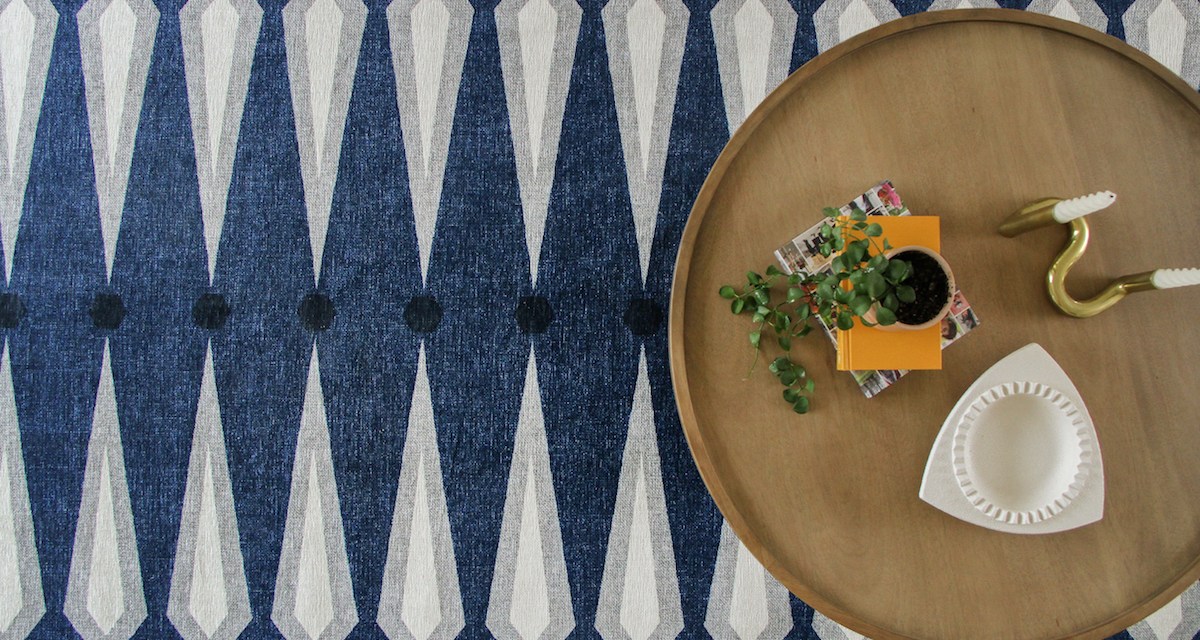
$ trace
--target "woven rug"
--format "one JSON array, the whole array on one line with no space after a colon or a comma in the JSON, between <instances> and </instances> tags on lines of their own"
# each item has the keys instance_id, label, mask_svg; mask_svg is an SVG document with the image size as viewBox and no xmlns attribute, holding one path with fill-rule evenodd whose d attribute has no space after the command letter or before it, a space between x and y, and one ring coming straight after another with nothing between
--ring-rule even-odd
<instances>
[{"instance_id":1,"label":"woven rug","mask_svg":"<svg viewBox=\"0 0 1200 640\"><path fill-rule=\"evenodd\" d=\"M0 638L471 638L560 640L564 638L859 638L787 594L742 547L710 501L684 443L670 387L664 319L676 246L693 198L732 129L790 70L856 32L919 10L991 5L991 1L783 0L483 0L188 0L0 0L0 225L5 283L0 299ZM1126 40L1200 85L1200 2L1190 0L1036 0L1026 8L1078 21ZM1200 628L1200 591L1195 588L1127 633L1138 640L1192 638Z\"/></svg>"}]
</instances>

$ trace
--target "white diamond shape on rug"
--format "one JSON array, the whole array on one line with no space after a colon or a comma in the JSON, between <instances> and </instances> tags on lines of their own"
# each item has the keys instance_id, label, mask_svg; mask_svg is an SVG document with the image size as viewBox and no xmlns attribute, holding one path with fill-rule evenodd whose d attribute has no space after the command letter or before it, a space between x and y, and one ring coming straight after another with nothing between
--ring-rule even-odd
<instances>
[{"instance_id":1,"label":"white diamond shape on rug","mask_svg":"<svg viewBox=\"0 0 1200 640\"><path fill-rule=\"evenodd\" d=\"M47 0L0 0L0 33L6 34L0 41L0 92L4 97L0 104L0 210L0 236L3 242L6 281L11 280L15 250L29 172L34 139L41 110L45 84L58 17L53 5Z\"/></svg>"},{"instance_id":2,"label":"white diamond shape on rug","mask_svg":"<svg viewBox=\"0 0 1200 640\"><path fill-rule=\"evenodd\" d=\"M251 66L261 26L262 10L254 0L188 0L179 14L195 155L198 176L210 284L214 276L216 259L222 232L237 143L247 94Z\"/></svg>"},{"instance_id":3,"label":"white diamond shape on rug","mask_svg":"<svg viewBox=\"0 0 1200 640\"><path fill-rule=\"evenodd\" d=\"M334 190L339 169L342 143L367 10L361 0L290 0L283 10L288 69L299 150L315 282L319 283Z\"/></svg>"},{"instance_id":4,"label":"white diamond shape on rug","mask_svg":"<svg viewBox=\"0 0 1200 640\"><path fill-rule=\"evenodd\" d=\"M333 465L317 348L314 342L309 368L300 426L294 460L284 537L275 586L272 620L287 640L342 640L359 622L351 582L339 500Z\"/></svg>"},{"instance_id":5,"label":"white diamond shape on rug","mask_svg":"<svg viewBox=\"0 0 1200 640\"><path fill-rule=\"evenodd\" d=\"M688 8L679 0L611 0L602 11L607 50L629 187L641 277L643 282L647 275L662 191L664 172L689 16Z\"/></svg>"},{"instance_id":6,"label":"white diamond shape on rug","mask_svg":"<svg viewBox=\"0 0 1200 640\"><path fill-rule=\"evenodd\" d=\"M864 636L841 625L828 618L819 612L813 611L812 628L821 640L867 640Z\"/></svg>"},{"instance_id":7,"label":"white diamond shape on rug","mask_svg":"<svg viewBox=\"0 0 1200 640\"><path fill-rule=\"evenodd\" d=\"M168 617L184 640L230 640L238 637L252 619L240 545L240 538L233 498L210 343L206 351L196 416L167 610Z\"/></svg>"},{"instance_id":8,"label":"white diamond shape on rug","mask_svg":"<svg viewBox=\"0 0 1200 640\"><path fill-rule=\"evenodd\" d=\"M535 355L531 346L515 438L500 535L487 613L487 629L500 640L563 640L575 625L549 457Z\"/></svg>"},{"instance_id":9,"label":"white diamond shape on rug","mask_svg":"<svg viewBox=\"0 0 1200 640\"><path fill-rule=\"evenodd\" d=\"M496 7L496 19L512 140L516 162L532 281L536 285L541 251L557 157L562 123L570 82L582 10L574 0L505 0Z\"/></svg>"},{"instance_id":10,"label":"white diamond shape on rug","mask_svg":"<svg viewBox=\"0 0 1200 640\"><path fill-rule=\"evenodd\" d=\"M0 361L0 637L20 639L26 637L45 613L45 605L25 472L9 351L5 340Z\"/></svg>"},{"instance_id":11,"label":"white diamond shape on rug","mask_svg":"<svg viewBox=\"0 0 1200 640\"><path fill-rule=\"evenodd\" d=\"M86 640L126 640L134 634L147 615L139 557L128 489L108 341L106 338L85 467L81 500L69 573L64 612L78 633Z\"/></svg>"},{"instance_id":12,"label":"white diamond shape on rug","mask_svg":"<svg viewBox=\"0 0 1200 640\"><path fill-rule=\"evenodd\" d=\"M1178 597L1168 603L1145 619L1130 627L1127 631L1134 640L1173 640L1177 638L1193 638L1200 630L1200 583L1194 583Z\"/></svg>"},{"instance_id":13,"label":"white diamond shape on rug","mask_svg":"<svg viewBox=\"0 0 1200 640\"><path fill-rule=\"evenodd\" d=\"M1108 25L1108 17L1100 7L1092 0L1033 0L1026 10L1045 14L1084 25L1102 32L1106 30Z\"/></svg>"},{"instance_id":14,"label":"white diamond shape on rug","mask_svg":"<svg viewBox=\"0 0 1200 640\"><path fill-rule=\"evenodd\" d=\"M88 0L77 13L87 106L107 278L111 278L124 207L134 146L142 108L142 104L159 18L159 11L150 0Z\"/></svg>"},{"instance_id":15,"label":"white diamond shape on rug","mask_svg":"<svg viewBox=\"0 0 1200 640\"><path fill-rule=\"evenodd\" d=\"M426 279L440 203L446 162L473 13L473 7L464 0L396 0L388 6L387 13L393 67L413 209L419 264L422 282Z\"/></svg>"},{"instance_id":16,"label":"white diamond shape on rug","mask_svg":"<svg viewBox=\"0 0 1200 640\"><path fill-rule=\"evenodd\" d=\"M1136 0L1127 10L1123 17L1126 37L1126 42L1149 54L1194 87L1200 86L1200 3L1195 0Z\"/></svg>"},{"instance_id":17,"label":"white diamond shape on rug","mask_svg":"<svg viewBox=\"0 0 1200 640\"><path fill-rule=\"evenodd\" d=\"M713 8L711 15L717 50L717 58L729 130L731 135L767 94L783 81L788 71L797 20L796 11L785 0L720 0Z\"/></svg>"},{"instance_id":18,"label":"white diamond shape on rug","mask_svg":"<svg viewBox=\"0 0 1200 640\"><path fill-rule=\"evenodd\" d=\"M737 537L728 523L723 520L720 540L705 622L705 628L715 640L779 640L787 635L793 627L788 591L768 573Z\"/></svg>"},{"instance_id":19,"label":"white diamond shape on rug","mask_svg":"<svg viewBox=\"0 0 1200 640\"><path fill-rule=\"evenodd\" d=\"M666 511L652 402L644 346L640 357L610 532L595 624L596 629L605 640L629 639L634 640L667 640L678 636L684 625L670 527Z\"/></svg>"},{"instance_id":20,"label":"white diamond shape on rug","mask_svg":"<svg viewBox=\"0 0 1200 640\"><path fill-rule=\"evenodd\" d=\"M464 627L464 616L442 478L430 383L427 371L425 351L423 343L420 348L401 465L377 620L379 625L391 640L453 640Z\"/></svg>"},{"instance_id":21,"label":"white diamond shape on rug","mask_svg":"<svg viewBox=\"0 0 1200 640\"><path fill-rule=\"evenodd\" d=\"M900 18L900 14L892 4L886 0L826 0L813 15L813 21L816 29L818 48L822 53L842 41L885 22Z\"/></svg>"}]
</instances>

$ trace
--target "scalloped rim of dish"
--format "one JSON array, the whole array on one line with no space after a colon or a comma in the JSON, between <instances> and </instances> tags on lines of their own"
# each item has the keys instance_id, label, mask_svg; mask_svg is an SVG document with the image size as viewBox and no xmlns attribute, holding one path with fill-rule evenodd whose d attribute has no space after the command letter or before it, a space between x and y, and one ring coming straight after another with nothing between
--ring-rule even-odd
<instances>
[{"instance_id":1,"label":"scalloped rim of dish","mask_svg":"<svg viewBox=\"0 0 1200 640\"><path fill-rule=\"evenodd\" d=\"M1029 524L1041 522L1061 513L1077 498L1087 483L1095 458L1095 449L1087 422L1071 400L1058 390L1046 384L1026 381L1014 381L997 385L981 393L969 407L956 428L952 451L952 464L955 477L964 496L980 512L999 521L1011 524ZM994 503L974 481L967 465L966 439L980 416L992 405L1002 399L1019 395L1029 395L1041 398L1062 412L1069 422L1079 448L1079 455L1072 481L1053 499L1038 508L1023 511L1006 509Z\"/></svg>"}]
</instances>

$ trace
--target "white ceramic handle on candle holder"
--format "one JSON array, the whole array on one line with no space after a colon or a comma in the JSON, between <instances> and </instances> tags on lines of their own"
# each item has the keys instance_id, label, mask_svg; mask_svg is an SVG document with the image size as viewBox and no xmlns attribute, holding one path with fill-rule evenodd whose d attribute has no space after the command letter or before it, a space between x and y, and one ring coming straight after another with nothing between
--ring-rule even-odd
<instances>
[{"instance_id":1,"label":"white ceramic handle on candle holder","mask_svg":"<svg viewBox=\"0 0 1200 640\"><path fill-rule=\"evenodd\" d=\"M1095 212L1111 206L1115 202L1116 194L1110 191L1100 191L1092 194L1058 202L1054 207L1053 216L1054 220L1060 223L1066 223L1072 220Z\"/></svg>"},{"instance_id":2,"label":"white ceramic handle on candle holder","mask_svg":"<svg viewBox=\"0 0 1200 640\"><path fill-rule=\"evenodd\" d=\"M1200 283L1200 268L1187 268L1185 269L1159 269L1153 272L1151 278L1151 282L1156 289L1165 289L1196 285Z\"/></svg>"}]
</instances>

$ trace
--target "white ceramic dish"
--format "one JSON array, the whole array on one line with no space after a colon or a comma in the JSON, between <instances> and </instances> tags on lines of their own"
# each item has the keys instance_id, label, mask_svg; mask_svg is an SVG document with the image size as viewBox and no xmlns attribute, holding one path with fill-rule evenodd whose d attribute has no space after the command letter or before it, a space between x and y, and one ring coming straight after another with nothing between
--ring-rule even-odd
<instances>
[{"instance_id":1,"label":"white ceramic dish","mask_svg":"<svg viewBox=\"0 0 1200 640\"><path fill-rule=\"evenodd\" d=\"M1076 528L1099 520L1103 517L1104 481L1102 461L1094 426L1080 395L1064 371L1040 345L1030 344L1003 358L980 376L965 392L950 413L932 449L919 493L922 499L946 513L973 524L1000 531L1025 534L1052 533Z\"/></svg>"},{"instance_id":2,"label":"white ceramic dish","mask_svg":"<svg viewBox=\"0 0 1200 640\"><path fill-rule=\"evenodd\" d=\"M1082 416L1071 401L1055 388L1038 382L1005 382L982 393L967 409L954 433L953 464L959 488L976 509L997 520L1013 524L1037 523L1057 515L1070 505L1086 485L1094 455L1094 444Z\"/></svg>"}]
</instances>

